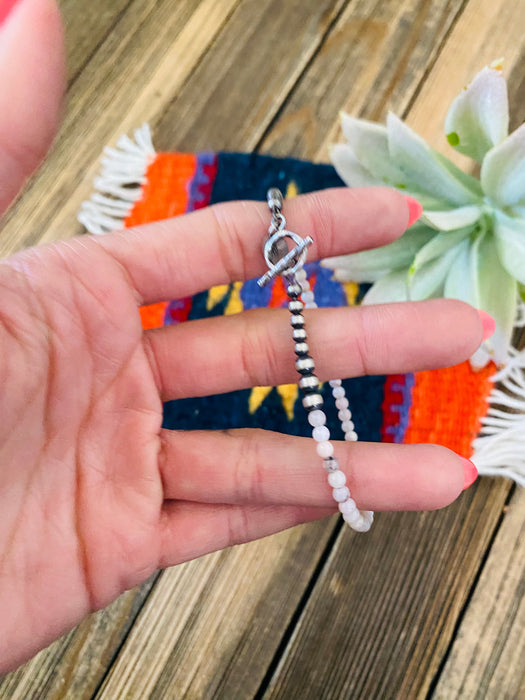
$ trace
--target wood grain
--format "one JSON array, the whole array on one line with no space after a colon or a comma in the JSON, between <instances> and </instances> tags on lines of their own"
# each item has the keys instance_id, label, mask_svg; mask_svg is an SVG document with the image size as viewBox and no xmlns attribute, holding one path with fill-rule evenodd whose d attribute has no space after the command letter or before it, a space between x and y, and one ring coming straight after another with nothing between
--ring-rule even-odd
<instances>
[{"instance_id":1,"label":"wood grain","mask_svg":"<svg viewBox=\"0 0 525 700\"><path fill-rule=\"evenodd\" d=\"M239 700L253 697L267 669L268 659L279 643L279 634L289 623L300 600L304 587L323 551L334 520L330 519L289 530L271 537L213 554L165 572L143 609L116 662L112 667L97 698L108 700L115 698L235 698Z\"/></svg>"},{"instance_id":2,"label":"wood grain","mask_svg":"<svg viewBox=\"0 0 525 700\"><path fill-rule=\"evenodd\" d=\"M448 509L434 513L378 514L372 531L365 537L357 537L346 528L342 529L333 550L264 694L263 698L304 698L307 691L314 697L341 698L406 698L425 697L424 684L428 674L432 678L440 658L441 639L449 639L501 512L500 503L508 490L503 482L493 485L485 480Z\"/></svg>"},{"instance_id":3,"label":"wood grain","mask_svg":"<svg viewBox=\"0 0 525 700\"><path fill-rule=\"evenodd\" d=\"M521 489L516 491L506 511L495 541L455 638L446 664L432 696L436 700L448 700L454 698L485 700L525 698L525 583L525 490Z\"/></svg>"},{"instance_id":4,"label":"wood grain","mask_svg":"<svg viewBox=\"0 0 525 700\"><path fill-rule=\"evenodd\" d=\"M61 12L64 29L68 83L70 86L78 76L121 17L131 4L133 0L112 0L111 4L103 0L92 0L88 3L83 3L81 12L79 12L78 0L59 0L58 4Z\"/></svg>"},{"instance_id":5,"label":"wood grain","mask_svg":"<svg viewBox=\"0 0 525 700\"><path fill-rule=\"evenodd\" d=\"M368 0L360 0L349 4L338 20L309 68L297 83L280 113L261 143L262 151L282 156L291 155L325 161L329 161L329 145L339 139L339 121L337 117L340 110L368 119L383 121L389 109L403 116L411 102L418 93L427 73L432 67L450 28L461 13L462 4L453 1L427 2L412 1L379 3Z\"/></svg>"}]
</instances>

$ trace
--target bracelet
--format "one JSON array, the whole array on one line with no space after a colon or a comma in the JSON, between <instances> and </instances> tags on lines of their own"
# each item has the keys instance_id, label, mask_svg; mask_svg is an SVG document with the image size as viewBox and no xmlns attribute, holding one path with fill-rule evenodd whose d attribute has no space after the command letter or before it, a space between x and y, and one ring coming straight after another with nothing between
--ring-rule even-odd
<instances>
[{"instance_id":1,"label":"bracelet","mask_svg":"<svg viewBox=\"0 0 525 700\"><path fill-rule=\"evenodd\" d=\"M330 432L326 424L326 415L322 408L324 402L320 390L320 383L315 374L315 363L309 353L303 308L318 308L304 269L308 248L314 240L309 236L303 238L285 228L286 220L282 213L283 197L279 189L270 187L267 194L267 201L272 217L263 249L264 256L269 269L257 282L262 288L280 274L285 280L293 339L295 343L296 369L301 376L299 383L303 405L307 412L318 455L323 459L323 465L328 474L328 482L332 489L332 494L345 521L357 532L367 532L373 523L373 512L359 510L349 491L344 473L340 470L338 461L334 456L334 447L330 439ZM358 439L349 405L341 379L334 379L329 382L338 412L345 441L354 441ZM287 238L293 245L289 250Z\"/></svg>"}]
</instances>

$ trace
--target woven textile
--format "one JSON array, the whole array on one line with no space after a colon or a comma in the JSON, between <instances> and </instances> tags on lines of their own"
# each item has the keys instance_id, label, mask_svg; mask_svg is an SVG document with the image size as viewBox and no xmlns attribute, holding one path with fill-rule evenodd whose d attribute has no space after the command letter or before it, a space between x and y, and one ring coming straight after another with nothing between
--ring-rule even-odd
<instances>
[{"instance_id":1,"label":"woven textile","mask_svg":"<svg viewBox=\"0 0 525 700\"><path fill-rule=\"evenodd\" d=\"M497 369L492 365L476 373L467 361L456 367L412 374L356 378L343 381L350 400L357 432L362 440L405 443L430 442L444 445L467 457L472 455L472 443L480 428L480 420L487 412L489 395L493 387L490 378ZM314 190L343 185L331 166L258 155L222 153L159 153L150 159L141 193L124 222L127 227L189 212L216 202L240 199L264 200L268 187L277 185L288 197ZM178 400L165 404L164 426L179 429L257 427L298 435L308 435L309 430L299 398L297 388L294 384L275 387L259 387L223 395ZM279 277L272 286L260 290L254 280L216 287L189 298L168 301L140 309L144 328L184 322L191 319L236 313L254 307L279 307L287 305L282 281ZM359 302L364 290L352 283L342 284L331 279L331 273L316 262L306 264L319 307L352 305ZM337 426L336 411L325 383L324 390L328 420Z\"/></svg>"}]
</instances>

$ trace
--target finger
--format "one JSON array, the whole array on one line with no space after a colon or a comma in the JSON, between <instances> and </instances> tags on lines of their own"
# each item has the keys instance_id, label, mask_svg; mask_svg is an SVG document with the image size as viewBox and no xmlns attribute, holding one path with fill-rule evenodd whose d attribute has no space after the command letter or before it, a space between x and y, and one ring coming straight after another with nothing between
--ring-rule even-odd
<instances>
[{"instance_id":1,"label":"finger","mask_svg":"<svg viewBox=\"0 0 525 700\"><path fill-rule=\"evenodd\" d=\"M165 498L215 503L266 505L296 505L314 507L328 507L333 503L332 492L312 438L300 438L262 430L242 429L229 431L162 431L163 451L160 465ZM342 441L334 443L336 457L347 478L347 485L359 508L374 510L433 510L450 504L461 492L465 482L463 459L447 448L435 445L402 445L371 443L351 443Z\"/></svg>"},{"instance_id":2,"label":"finger","mask_svg":"<svg viewBox=\"0 0 525 700\"><path fill-rule=\"evenodd\" d=\"M478 311L461 301L440 299L420 302L346 308L320 309L305 312L308 347L316 362L316 374L321 381L336 377L360 376L367 374L399 373L454 365L470 357L480 345L484 331ZM256 386L269 386L296 381L295 358L288 310L257 309L230 316L204 319L145 332L144 340L163 400L219 393Z\"/></svg>"},{"instance_id":3,"label":"finger","mask_svg":"<svg viewBox=\"0 0 525 700\"><path fill-rule=\"evenodd\" d=\"M56 132L65 85L64 55L61 22L57 6L53 0L19 0L15 3L10 2L11 9L0 26L0 83L2 87L0 94L0 213L5 210L26 179L40 163L47 151Z\"/></svg>"},{"instance_id":4,"label":"finger","mask_svg":"<svg viewBox=\"0 0 525 700\"><path fill-rule=\"evenodd\" d=\"M164 505L161 527L161 555L160 568L172 566L229 546L240 544L270 535L302 523L332 515L337 512L334 506L330 508L306 508L299 506L254 506L216 505L171 501L167 501Z\"/></svg>"},{"instance_id":5,"label":"finger","mask_svg":"<svg viewBox=\"0 0 525 700\"><path fill-rule=\"evenodd\" d=\"M218 204L187 215L91 239L94 244L101 245L116 258L126 270L143 304L188 296L214 285L251 278L264 272L266 268L262 252L262 247L270 221L269 210L264 202L243 201ZM309 260L380 246L390 242L402 234L408 224L409 210L406 198L395 190L381 187L357 189L337 188L296 197L285 204L287 227L303 236L312 235L314 242L309 250Z\"/></svg>"}]
</instances>

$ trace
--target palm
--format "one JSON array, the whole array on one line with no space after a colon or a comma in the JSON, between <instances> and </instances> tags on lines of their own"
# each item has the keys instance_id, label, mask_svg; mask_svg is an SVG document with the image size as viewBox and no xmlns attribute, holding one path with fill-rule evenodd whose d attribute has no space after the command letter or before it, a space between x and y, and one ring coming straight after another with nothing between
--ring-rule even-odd
<instances>
[{"instance_id":1,"label":"palm","mask_svg":"<svg viewBox=\"0 0 525 700\"><path fill-rule=\"evenodd\" d=\"M49 631L49 620L59 621L51 635L58 633L92 609L105 605L122 590L144 580L159 563L158 525L162 502L162 489L158 466L162 405L145 349L136 302L131 289L117 263L97 246L46 251L45 260L36 255L26 256L22 270L5 269L1 279L3 306L0 316L0 344L3 356L16 359L7 366L0 432L0 510L3 520L0 532L0 618L6 626L5 639L14 637L15 629L28 624L37 638Z\"/></svg>"}]
</instances>

